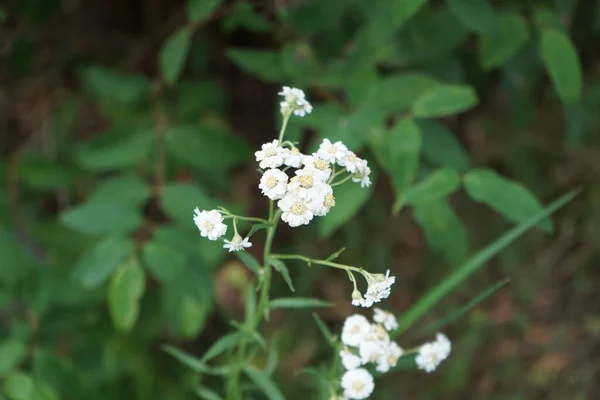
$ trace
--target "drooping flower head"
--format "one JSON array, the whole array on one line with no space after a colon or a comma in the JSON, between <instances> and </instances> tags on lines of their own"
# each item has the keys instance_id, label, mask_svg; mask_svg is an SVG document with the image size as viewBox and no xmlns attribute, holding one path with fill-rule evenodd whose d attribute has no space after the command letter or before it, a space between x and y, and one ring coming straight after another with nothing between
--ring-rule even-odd
<instances>
[{"instance_id":1,"label":"drooping flower head","mask_svg":"<svg viewBox=\"0 0 600 400\"><path fill-rule=\"evenodd\" d=\"M229 252L243 250L252 246L252 244L247 237L242 239L240 235L236 233L232 239L231 241L225 240L224 239L225 244L222 247L228 249Z\"/></svg>"}]
</instances>

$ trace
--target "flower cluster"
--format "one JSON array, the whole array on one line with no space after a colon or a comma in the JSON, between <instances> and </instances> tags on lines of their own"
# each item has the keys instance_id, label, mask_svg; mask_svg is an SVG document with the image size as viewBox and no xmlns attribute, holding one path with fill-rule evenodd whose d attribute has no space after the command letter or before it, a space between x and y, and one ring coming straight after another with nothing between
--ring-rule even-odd
<instances>
[{"instance_id":1,"label":"flower cluster","mask_svg":"<svg viewBox=\"0 0 600 400\"><path fill-rule=\"evenodd\" d=\"M272 200L278 200L277 205L282 212L281 219L293 227L307 224L316 216L325 216L335 204L335 198L332 187L348 179L361 184L362 188L371 184L369 176L371 172L366 160L360 159L341 142L332 143L329 139L324 139L317 152L310 155L304 155L290 142L281 143L277 140L263 144L260 150L254 153L260 168L264 170L258 187L264 195ZM286 172L295 167L294 175L290 178ZM336 181L343 174L348 175ZM336 166L342 167L336 172Z\"/></svg>"},{"instance_id":2,"label":"flower cluster","mask_svg":"<svg viewBox=\"0 0 600 400\"><path fill-rule=\"evenodd\" d=\"M201 211L195 207L193 220L200 231L201 236L213 241L218 239L226 233L228 227L223 223L224 219L221 211L217 210ZM239 251L252 246L252 243L249 242L249 238L243 238L238 234L234 219L234 235L231 241L227 240L224 240L224 248L228 249L229 252L235 251Z\"/></svg>"},{"instance_id":3,"label":"flower cluster","mask_svg":"<svg viewBox=\"0 0 600 400\"><path fill-rule=\"evenodd\" d=\"M375 309L373 323L369 322L366 317L356 314L347 318L342 329L341 340L345 347L340 352L342 363L346 371L342 377L341 384L346 399L365 399L371 394L374 388L373 377L365 367L370 364L375 366L376 371L384 373L396 365L398 360L405 351L395 342L390 340L388 332L399 327L393 314L379 309Z\"/></svg>"},{"instance_id":4,"label":"flower cluster","mask_svg":"<svg viewBox=\"0 0 600 400\"><path fill-rule=\"evenodd\" d=\"M395 366L402 354L419 352L415 360L418 368L430 372L434 371L439 364L450 355L451 343L445 335L438 333L435 341L426 343L416 349L405 351L395 342L390 339L389 332L398 328L398 322L393 314L375 307L372 323L364 316L357 314L351 315L346 319L342 329L341 338L344 347L340 352L341 362L346 370L341 379L344 399L367 399L374 390L374 378L367 368L372 365L378 373L385 373Z\"/></svg>"},{"instance_id":5,"label":"flower cluster","mask_svg":"<svg viewBox=\"0 0 600 400\"><path fill-rule=\"evenodd\" d=\"M305 98L304 92L300 89L295 88L291 88L284 86L281 92L277 93L283 96L285 100L280 103L282 115L288 114L292 112L296 115L301 117L306 114L310 114L312 110L312 106Z\"/></svg>"},{"instance_id":6,"label":"flower cluster","mask_svg":"<svg viewBox=\"0 0 600 400\"><path fill-rule=\"evenodd\" d=\"M355 280L354 282L355 286L352 296L352 305L356 306L369 307L385 298L389 297L392 284L395 283L395 277L389 275L390 271L388 270L385 275L381 274L373 274L366 272L362 272L367 281L368 287L364 297L361 292L357 289Z\"/></svg>"}]
</instances>

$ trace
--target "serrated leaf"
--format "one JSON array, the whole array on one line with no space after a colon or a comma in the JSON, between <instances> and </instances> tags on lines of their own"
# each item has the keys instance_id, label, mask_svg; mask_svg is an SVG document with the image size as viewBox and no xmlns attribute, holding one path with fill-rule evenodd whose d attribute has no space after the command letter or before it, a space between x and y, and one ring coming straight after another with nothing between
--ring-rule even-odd
<instances>
[{"instance_id":1,"label":"serrated leaf","mask_svg":"<svg viewBox=\"0 0 600 400\"><path fill-rule=\"evenodd\" d=\"M0 343L0 376L5 376L20 364L26 358L27 348L23 341L15 339L9 339Z\"/></svg>"},{"instance_id":2,"label":"serrated leaf","mask_svg":"<svg viewBox=\"0 0 600 400\"><path fill-rule=\"evenodd\" d=\"M334 187L334 193L336 205L332 208L327 215L318 219L318 230L321 237L325 237L329 236L345 223L355 216L365 204L373 191L374 183L368 187L362 188L359 183L349 182L345 182L347 183ZM374 170L371 175L372 182L375 182L376 174Z\"/></svg>"},{"instance_id":3,"label":"serrated leaf","mask_svg":"<svg viewBox=\"0 0 600 400\"><path fill-rule=\"evenodd\" d=\"M578 53L568 36L558 30L549 28L551 29L543 29L541 35L540 50L542 59L555 88L560 98L566 103L571 104L580 99L583 85L581 65Z\"/></svg>"},{"instance_id":4,"label":"serrated leaf","mask_svg":"<svg viewBox=\"0 0 600 400\"><path fill-rule=\"evenodd\" d=\"M310 308L331 307L335 305L333 303L313 298L290 297L288 298L277 298L270 301L270 306L272 309L283 308Z\"/></svg>"},{"instance_id":5,"label":"serrated leaf","mask_svg":"<svg viewBox=\"0 0 600 400\"><path fill-rule=\"evenodd\" d=\"M161 72L166 83L173 84L179 76L185 64L187 57L191 41L193 31L188 27L183 27L173 33L165 42L161 48L159 58Z\"/></svg>"},{"instance_id":6,"label":"serrated leaf","mask_svg":"<svg viewBox=\"0 0 600 400\"><path fill-rule=\"evenodd\" d=\"M124 204L130 204L134 206L140 206L148 200L150 196L150 188L147 182L136 176L130 175L121 175L103 180L95 189L89 197L89 202L114 202Z\"/></svg>"},{"instance_id":7,"label":"serrated leaf","mask_svg":"<svg viewBox=\"0 0 600 400\"><path fill-rule=\"evenodd\" d=\"M528 219L530 216L540 212L543 207L534 195L530 191L521 184L510 180L499 175L494 171L486 169L476 169L468 172L464 177L464 185L467 192L474 200L487 204L507 219L516 223L520 223ZM553 229L553 223L547 218L539 223L538 227L550 233Z\"/></svg>"},{"instance_id":8,"label":"serrated leaf","mask_svg":"<svg viewBox=\"0 0 600 400\"><path fill-rule=\"evenodd\" d=\"M444 168L435 171L428 175L424 180L413 186L399 193L399 197L394 206L395 214L404 204L417 205L439 200L456 191L460 185L460 178L454 170L448 168Z\"/></svg>"},{"instance_id":9,"label":"serrated leaf","mask_svg":"<svg viewBox=\"0 0 600 400\"><path fill-rule=\"evenodd\" d=\"M223 0L186 0L186 11L188 18L190 22L197 22L202 20L211 15L217 8L221 4Z\"/></svg>"},{"instance_id":10,"label":"serrated leaf","mask_svg":"<svg viewBox=\"0 0 600 400\"><path fill-rule=\"evenodd\" d=\"M466 230L456 214L446 201L441 198L436 201L416 204L414 208L414 216L422 230L424 231L427 241L432 248L441 252L451 261L456 264L464 260L468 249Z\"/></svg>"},{"instance_id":11,"label":"serrated leaf","mask_svg":"<svg viewBox=\"0 0 600 400\"><path fill-rule=\"evenodd\" d=\"M221 337L217 341L213 343L205 353L201 359L202 362L206 362L216 357L226 351L229 350L238 345L238 343L246 337L245 333L239 332L233 332Z\"/></svg>"},{"instance_id":12,"label":"serrated leaf","mask_svg":"<svg viewBox=\"0 0 600 400\"><path fill-rule=\"evenodd\" d=\"M138 102L148 97L151 87L150 81L141 75L127 75L119 71L97 66L92 66L86 68L81 71L80 76L86 89L95 96L102 99L115 100L124 103L133 103Z\"/></svg>"},{"instance_id":13,"label":"serrated leaf","mask_svg":"<svg viewBox=\"0 0 600 400\"><path fill-rule=\"evenodd\" d=\"M186 256L176 249L155 239L145 244L142 252L144 261L150 272L156 279L164 282L169 281L183 272L187 265Z\"/></svg>"},{"instance_id":14,"label":"serrated leaf","mask_svg":"<svg viewBox=\"0 0 600 400\"><path fill-rule=\"evenodd\" d=\"M244 366L244 371L253 383L261 390L268 400L283 400L285 399L283 395L272 380L268 376L262 372L255 369L249 366Z\"/></svg>"},{"instance_id":15,"label":"serrated leaf","mask_svg":"<svg viewBox=\"0 0 600 400\"><path fill-rule=\"evenodd\" d=\"M274 268L277 271L281 274L289 289L293 292L295 292L294 286L290 276L289 271L287 267L283 261L278 259L270 259L269 262Z\"/></svg>"},{"instance_id":16,"label":"serrated leaf","mask_svg":"<svg viewBox=\"0 0 600 400\"><path fill-rule=\"evenodd\" d=\"M194 371L198 373L210 373L210 367L199 359L177 348L170 345L164 345L163 350L172 356L180 362Z\"/></svg>"},{"instance_id":17,"label":"serrated leaf","mask_svg":"<svg viewBox=\"0 0 600 400\"><path fill-rule=\"evenodd\" d=\"M495 34L497 27L497 23L494 11L488 0L448 0L448 3L451 10L464 25L476 32L482 34Z\"/></svg>"},{"instance_id":18,"label":"serrated leaf","mask_svg":"<svg viewBox=\"0 0 600 400\"><path fill-rule=\"evenodd\" d=\"M444 126L434 121L423 120L418 123L421 132L422 140L422 154L430 161L441 166L452 168L459 172L465 172L469 167L471 162L468 155L454 134Z\"/></svg>"},{"instance_id":19,"label":"serrated leaf","mask_svg":"<svg viewBox=\"0 0 600 400\"><path fill-rule=\"evenodd\" d=\"M111 317L115 328L122 332L129 332L134 326L139 314L140 301L145 289L145 277L143 269L135 262L128 262L120 266L113 275L108 290L108 294L107 298Z\"/></svg>"},{"instance_id":20,"label":"serrated leaf","mask_svg":"<svg viewBox=\"0 0 600 400\"><path fill-rule=\"evenodd\" d=\"M140 164L148 160L152 152L154 141L154 136L152 131L143 131L138 133L114 140L108 143L97 144L93 142L83 144L76 150L75 159L78 165L87 170L96 172L116 170Z\"/></svg>"},{"instance_id":21,"label":"serrated leaf","mask_svg":"<svg viewBox=\"0 0 600 400\"><path fill-rule=\"evenodd\" d=\"M60 216L60 220L62 224L76 231L86 234L93 235L116 234L123 234L131 232L138 228L143 222L142 218L136 207L122 203L98 201L93 201L65 210Z\"/></svg>"},{"instance_id":22,"label":"serrated leaf","mask_svg":"<svg viewBox=\"0 0 600 400\"><path fill-rule=\"evenodd\" d=\"M194 209L197 207L201 209L214 209L219 205L218 202L212 199L199 187L191 184L175 183L169 183L163 190L160 201L161 207L164 212L182 226L190 227L190 229L196 229L193 221Z\"/></svg>"},{"instance_id":23,"label":"serrated leaf","mask_svg":"<svg viewBox=\"0 0 600 400\"><path fill-rule=\"evenodd\" d=\"M267 82L283 82L286 78L280 58L279 52L268 50L253 50L241 49L229 49L227 53L229 58L239 67L246 72Z\"/></svg>"},{"instance_id":24,"label":"serrated leaf","mask_svg":"<svg viewBox=\"0 0 600 400\"><path fill-rule=\"evenodd\" d=\"M494 34L485 35L480 38L480 42L479 49L481 62L484 69L489 69L501 66L511 59L526 43L529 39L529 34L527 22L523 17L515 13L509 12L498 13L497 22L498 28Z\"/></svg>"},{"instance_id":25,"label":"serrated leaf","mask_svg":"<svg viewBox=\"0 0 600 400\"><path fill-rule=\"evenodd\" d=\"M472 87L465 85L439 85L433 87L422 94L417 100L412 108L412 115L417 118L433 118L449 116L460 113L475 106L478 102L477 95Z\"/></svg>"},{"instance_id":26,"label":"serrated leaf","mask_svg":"<svg viewBox=\"0 0 600 400\"><path fill-rule=\"evenodd\" d=\"M85 287L90 288L98 287L108 279L115 269L133 250L133 243L127 238L120 236L109 236L96 244L90 249L85 252L76 263L73 273L74 278Z\"/></svg>"}]
</instances>

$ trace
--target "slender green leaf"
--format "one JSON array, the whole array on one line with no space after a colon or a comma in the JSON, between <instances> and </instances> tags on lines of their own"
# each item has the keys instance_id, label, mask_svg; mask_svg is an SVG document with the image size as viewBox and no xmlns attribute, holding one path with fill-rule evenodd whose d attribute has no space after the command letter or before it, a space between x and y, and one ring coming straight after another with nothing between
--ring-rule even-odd
<instances>
[{"instance_id":1,"label":"slender green leaf","mask_svg":"<svg viewBox=\"0 0 600 400\"><path fill-rule=\"evenodd\" d=\"M465 85L439 85L431 88L421 95L414 104L412 108L412 115L417 118L432 118L449 116L460 113L475 106L478 102L477 95L472 87Z\"/></svg>"},{"instance_id":2,"label":"slender green leaf","mask_svg":"<svg viewBox=\"0 0 600 400\"><path fill-rule=\"evenodd\" d=\"M291 297L287 298L279 298L271 300L270 305L272 309L283 308L303 308L326 307L330 307L335 304L329 302L318 299L313 298Z\"/></svg>"},{"instance_id":3,"label":"slender green leaf","mask_svg":"<svg viewBox=\"0 0 600 400\"><path fill-rule=\"evenodd\" d=\"M467 192L474 200L487 204L506 218L511 221L518 223L525 221L531 215L540 211L543 207L530 190L525 187L521 184L510 180L497 174L496 172L488 169L475 169L467 173L464 177L464 185ZM553 229L553 225L550 219L546 217L539 225L540 228L550 233Z\"/></svg>"},{"instance_id":4,"label":"slender green leaf","mask_svg":"<svg viewBox=\"0 0 600 400\"><path fill-rule=\"evenodd\" d=\"M194 371L198 373L210 373L211 369L210 367L199 359L177 348L170 345L164 345L162 348L163 350L175 358L180 362Z\"/></svg>"},{"instance_id":5,"label":"slender green leaf","mask_svg":"<svg viewBox=\"0 0 600 400\"><path fill-rule=\"evenodd\" d=\"M255 369L249 366L245 366L244 371L253 383L264 393L268 400L283 400L285 399L283 395L272 380L268 376L262 372Z\"/></svg>"},{"instance_id":6,"label":"slender green leaf","mask_svg":"<svg viewBox=\"0 0 600 400\"><path fill-rule=\"evenodd\" d=\"M320 331L324 337L327 341L329 343L333 345L335 343L335 339L331 332L327 326L324 322L315 311L314 313L313 311L312 315Z\"/></svg>"},{"instance_id":7,"label":"slender green leaf","mask_svg":"<svg viewBox=\"0 0 600 400\"><path fill-rule=\"evenodd\" d=\"M186 0L186 11L188 18L190 22L197 22L202 20L210 16L217 8L221 4L223 0Z\"/></svg>"},{"instance_id":8,"label":"slender green leaf","mask_svg":"<svg viewBox=\"0 0 600 400\"><path fill-rule=\"evenodd\" d=\"M260 271L262 267L260 263L253 256L247 252L243 251L238 251L237 253L236 251L236 256L252 271L253 271L256 276L261 276Z\"/></svg>"},{"instance_id":9,"label":"slender green leaf","mask_svg":"<svg viewBox=\"0 0 600 400\"><path fill-rule=\"evenodd\" d=\"M231 349L239 344L241 340L243 340L246 335L241 332L233 332L221 337L217 341L213 343L205 353L201 359L202 362L206 362Z\"/></svg>"},{"instance_id":10,"label":"slender green leaf","mask_svg":"<svg viewBox=\"0 0 600 400\"><path fill-rule=\"evenodd\" d=\"M582 91L583 82L581 65L577 50L567 35L555 29L548 28L542 30L541 36L540 49L542 59L555 88L561 99L566 103L571 104L580 99Z\"/></svg>"},{"instance_id":11,"label":"slender green leaf","mask_svg":"<svg viewBox=\"0 0 600 400\"><path fill-rule=\"evenodd\" d=\"M443 168L435 171L428 175L424 180L400 193L399 197L394 205L393 213L397 213L403 205L407 204L414 205L418 205L442 199L456 191L460 185L460 178L454 170L447 168Z\"/></svg>"},{"instance_id":12,"label":"slender green leaf","mask_svg":"<svg viewBox=\"0 0 600 400\"><path fill-rule=\"evenodd\" d=\"M503 12L498 15L497 22L498 29L495 33L486 35L481 37L479 46L480 58L483 68L489 69L501 66L511 59L527 42L529 38L528 24L524 18L516 13L508 12Z\"/></svg>"},{"instance_id":13,"label":"slender green leaf","mask_svg":"<svg viewBox=\"0 0 600 400\"><path fill-rule=\"evenodd\" d=\"M203 387L197 387L195 390L196 395L200 398L204 400L221 400L224 399L215 392L207 388Z\"/></svg>"},{"instance_id":14,"label":"slender green leaf","mask_svg":"<svg viewBox=\"0 0 600 400\"><path fill-rule=\"evenodd\" d=\"M494 11L488 0L448 0L448 3L451 10L464 25L476 32L482 34L495 34L497 27L497 23Z\"/></svg>"},{"instance_id":15,"label":"slender green leaf","mask_svg":"<svg viewBox=\"0 0 600 400\"><path fill-rule=\"evenodd\" d=\"M166 41L163 45L160 51L160 67L164 80L169 84L173 84L179 76L185 64L187 57L191 41L193 31L188 27L183 27L173 33Z\"/></svg>"},{"instance_id":16,"label":"slender green leaf","mask_svg":"<svg viewBox=\"0 0 600 400\"><path fill-rule=\"evenodd\" d=\"M277 271L281 274L289 289L293 292L295 292L294 286L287 267L283 261L278 259L270 259L269 262L274 268Z\"/></svg>"},{"instance_id":17,"label":"slender green leaf","mask_svg":"<svg viewBox=\"0 0 600 400\"><path fill-rule=\"evenodd\" d=\"M108 303L111 317L115 328L122 332L129 332L134 326L139 314L140 301L145 289L145 277L143 269L135 262L130 262L121 265L113 275L108 290Z\"/></svg>"},{"instance_id":18,"label":"slender green leaf","mask_svg":"<svg viewBox=\"0 0 600 400\"><path fill-rule=\"evenodd\" d=\"M129 239L119 236L109 236L96 244L90 249L83 254L77 262L73 272L74 278L84 286L88 288L94 288L99 286L105 282L110 277L114 270L133 250L133 244Z\"/></svg>"},{"instance_id":19,"label":"slender green leaf","mask_svg":"<svg viewBox=\"0 0 600 400\"><path fill-rule=\"evenodd\" d=\"M541 221L574 198L578 192L569 192L552 203L543 210L533 215L525 221L509 231L501 237L474 255L455 271L428 292L422 297L407 311L399 318L399 329L394 332L394 336L397 336L408 328L435 305L444 297L458 286L475 272L485 265L489 260Z\"/></svg>"}]
</instances>

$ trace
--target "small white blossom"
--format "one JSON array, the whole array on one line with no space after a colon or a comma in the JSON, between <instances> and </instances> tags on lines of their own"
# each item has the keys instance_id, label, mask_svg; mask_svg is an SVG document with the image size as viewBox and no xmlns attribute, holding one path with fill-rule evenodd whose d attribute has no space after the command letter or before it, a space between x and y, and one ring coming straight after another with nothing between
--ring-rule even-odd
<instances>
[{"instance_id":1,"label":"small white blossom","mask_svg":"<svg viewBox=\"0 0 600 400\"><path fill-rule=\"evenodd\" d=\"M266 170L260 179L259 188L265 196L272 200L277 200L282 198L287 191L288 175L282 171L275 168Z\"/></svg>"},{"instance_id":2,"label":"small white blossom","mask_svg":"<svg viewBox=\"0 0 600 400\"><path fill-rule=\"evenodd\" d=\"M370 302L375 303L379 302L383 299L389 297L391 290L391 286L395 281L395 277L390 277L389 275L390 271L388 270L385 276L381 274L371 275L371 280L368 282L369 284L367 291L365 295L365 304L368 304ZM362 305L365 307L369 307L371 305Z\"/></svg>"},{"instance_id":3,"label":"small white blossom","mask_svg":"<svg viewBox=\"0 0 600 400\"><path fill-rule=\"evenodd\" d=\"M256 161L258 161L260 168L266 169L269 168L277 168L283 164L284 148L281 147L278 140L273 140L272 142L263 144L260 151L255 152Z\"/></svg>"},{"instance_id":4,"label":"small white blossom","mask_svg":"<svg viewBox=\"0 0 600 400\"><path fill-rule=\"evenodd\" d=\"M229 252L243 250L252 246L252 243L249 242L249 238L242 238L239 234L235 234L231 241L225 240L225 244L222 247L228 249Z\"/></svg>"},{"instance_id":5,"label":"small white blossom","mask_svg":"<svg viewBox=\"0 0 600 400\"><path fill-rule=\"evenodd\" d=\"M325 216L329 212L331 208L335 206L335 197L333 194L333 189L329 184L324 183L317 186L317 197L315 201L317 207L315 211L315 215L320 216Z\"/></svg>"},{"instance_id":6,"label":"small white blossom","mask_svg":"<svg viewBox=\"0 0 600 400\"><path fill-rule=\"evenodd\" d=\"M292 227L296 227L307 224L314 218L314 199L295 191L288 191L277 204L278 206L283 212L281 217L283 221L287 223Z\"/></svg>"},{"instance_id":7,"label":"small white blossom","mask_svg":"<svg viewBox=\"0 0 600 400\"><path fill-rule=\"evenodd\" d=\"M307 168L303 168L295 171L296 176L293 177L288 185L288 191L295 192L300 195L306 197L315 202L315 206L320 196L322 181L319 176L314 170Z\"/></svg>"},{"instance_id":8,"label":"small white blossom","mask_svg":"<svg viewBox=\"0 0 600 400\"><path fill-rule=\"evenodd\" d=\"M381 325L377 324L372 324L369 333L365 337L364 341L378 342L386 346L390 342L390 338L388 333Z\"/></svg>"},{"instance_id":9,"label":"small white blossom","mask_svg":"<svg viewBox=\"0 0 600 400\"><path fill-rule=\"evenodd\" d=\"M280 103L281 109L282 114L286 114L292 112L296 115L301 117L312 112L312 107L310 103L305 99L305 95L303 91L299 89L290 87L284 86L281 92L277 93L282 96L286 99Z\"/></svg>"},{"instance_id":10,"label":"small white blossom","mask_svg":"<svg viewBox=\"0 0 600 400\"><path fill-rule=\"evenodd\" d=\"M356 156L355 152L348 150L345 157L338 161L338 165L344 167L350 173L354 174L359 170L359 166L362 166L366 161Z\"/></svg>"},{"instance_id":11,"label":"small white blossom","mask_svg":"<svg viewBox=\"0 0 600 400\"><path fill-rule=\"evenodd\" d=\"M348 370L342 377L341 382L341 386L344 390L344 397L347 399L365 399L369 397L373 391L374 387L374 381L372 376L366 369L358 368L359 369Z\"/></svg>"},{"instance_id":12,"label":"small white blossom","mask_svg":"<svg viewBox=\"0 0 600 400\"><path fill-rule=\"evenodd\" d=\"M370 186L371 182L370 178L371 170L368 166L368 162L365 160L361 160L356 163L356 171L352 177L352 181L356 183L360 183L361 187L366 187Z\"/></svg>"},{"instance_id":13,"label":"small white blossom","mask_svg":"<svg viewBox=\"0 0 600 400\"><path fill-rule=\"evenodd\" d=\"M324 160L319 157L316 153L311 154L313 155L303 157L303 162L305 169L309 169L313 171L314 176L324 182L328 180L331 175L332 171L329 164Z\"/></svg>"},{"instance_id":14,"label":"small white blossom","mask_svg":"<svg viewBox=\"0 0 600 400\"><path fill-rule=\"evenodd\" d=\"M212 210L208 211L204 210L200 211L197 207L194 211L194 221L200 231L201 237L206 237L210 240L216 240L226 233L227 227L223 222L223 218L221 214L218 210Z\"/></svg>"},{"instance_id":15,"label":"small white blossom","mask_svg":"<svg viewBox=\"0 0 600 400\"><path fill-rule=\"evenodd\" d=\"M352 305L357 306L361 305L361 304L364 300L364 299L360 291L356 289L355 288L352 294Z\"/></svg>"},{"instance_id":16,"label":"small white blossom","mask_svg":"<svg viewBox=\"0 0 600 400\"><path fill-rule=\"evenodd\" d=\"M391 313L378 308L374 308L374 318L373 316L374 321L379 323L383 325L386 330L391 331L398 328L397 318Z\"/></svg>"},{"instance_id":17,"label":"small white blossom","mask_svg":"<svg viewBox=\"0 0 600 400\"><path fill-rule=\"evenodd\" d=\"M322 159L332 164L340 161L346 159L348 150L346 146L340 141L333 143L328 139L324 139L319 148L317 155Z\"/></svg>"},{"instance_id":18,"label":"small white blossom","mask_svg":"<svg viewBox=\"0 0 600 400\"><path fill-rule=\"evenodd\" d=\"M350 349L346 348L344 350L340 351L340 355L344 368L348 370L355 369L362 365L362 361L360 357L352 352Z\"/></svg>"},{"instance_id":19,"label":"small white blossom","mask_svg":"<svg viewBox=\"0 0 600 400\"><path fill-rule=\"evenodd\" d=\"M370 341L364 341L360 344L359 349L359 353L363 364L370 363L377 363L381 358L385 356L387 352L387 348L386 343L378 341L368 340Z\"/></svg>"},{"instance_id":20,"label":"small white blossom","mask_svg":"<svg viewBox=\"0 0 600 400\"><path fill-rule=\"evenodd\" d=\"M434 371L441 362L449 356L451 350L451 346L450 342L446 336L442 334L437 334L436 341L425 343L419 348L419 352L415 360L418 368L424 370L429 373Z\"/></svg>"},{"instance_id":21,"label":"small white blossom","mask_svg":"<svg viewBox=\"0 0 600 400\"><path fill-rule=\"evenodd\" d=\"M366 317L358 314L354 314L346 318L342 329L341 338L342 343L348 346L358 347L363 341L366 336L371 331L371 326Z\"/></svg>"},{"instance_id":22,"label":"small white blossom","mask_svg":"<svg viewBox=\"0 0 600 400\"><path fill-rule=\"evenodd\" d=\"M302 165L303 157L305 156L298 150L299 149L295 147L291 149L284 149L284 155L283 153L284 160L284 164L291 167L298 168Z\"/></svg>"},{"instance_id":23,"label":"small white blossom","mask_svg":"<svg viewBox=\"0 0 600 400\"><path fill-rule=\"evenodd\" d=\"M390 368L395 367L399 358L401 357L404 351L396 342L390 342L387 347L385 355L378 360L376 370L382 373L388 372Z\"/></svg>"}]
</instances>

